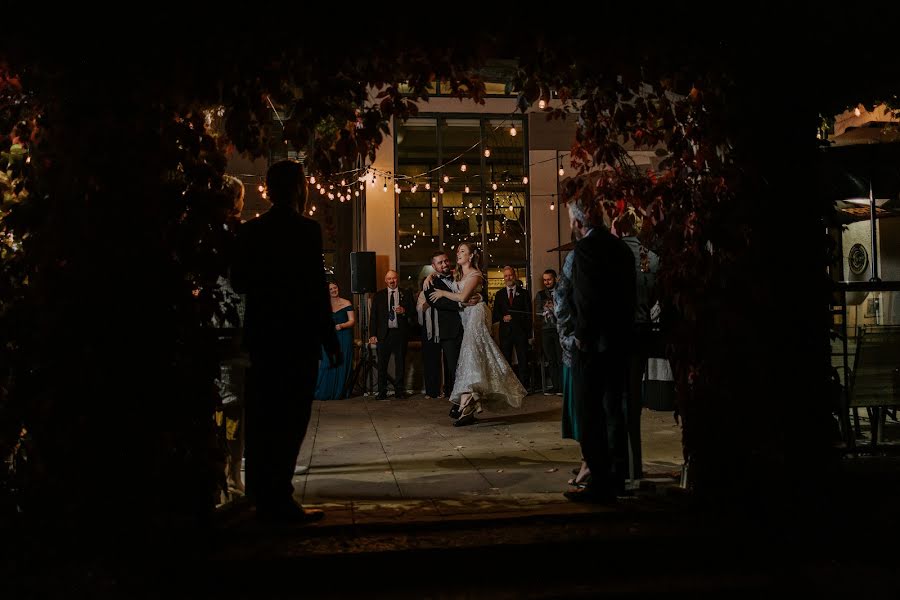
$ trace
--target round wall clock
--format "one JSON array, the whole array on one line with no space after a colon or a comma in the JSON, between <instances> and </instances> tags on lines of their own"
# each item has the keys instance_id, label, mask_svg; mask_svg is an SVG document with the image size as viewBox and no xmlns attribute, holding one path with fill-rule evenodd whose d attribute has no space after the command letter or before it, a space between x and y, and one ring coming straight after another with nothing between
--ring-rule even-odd
<instances>
[{"instance_id":1,"label":"round wall clock","mask_svg":"<svg viewBox=\"0 0 900 600\"><path fill-rule=\"evenodd\" d=\"M864 246L860 243L856 243L850 249L848 257L849 267L852 273L859 275L863 274L865 272L868 265L868 254Z\"/></svg>"}]
</instances>

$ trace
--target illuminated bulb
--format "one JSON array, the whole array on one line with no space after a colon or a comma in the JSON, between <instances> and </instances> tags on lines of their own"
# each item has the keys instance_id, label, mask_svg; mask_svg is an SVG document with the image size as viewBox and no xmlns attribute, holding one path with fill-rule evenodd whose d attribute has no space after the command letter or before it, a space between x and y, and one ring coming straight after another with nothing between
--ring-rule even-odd
<instances>
[{"instance_id":1,"label":"illuminated bulb","mask_svg":"<svg viewBox=\"0 0 900 600\"><path fill-rule=\"evenodd\" d=\"M314 204L313 206L312 204L311 209L314 213L315 212L317 208Z\"/></svg>"},{"instance_id":2,"label":"illuminated bulb","mask_svg":"<svg viewBox=\"0 0 900 600\"><path fill-rule=\"evenodd\" d=\"M411 189L411 192L415 193L417 190L417 185L413 185Z\"/></svg>"},{"instance_id":3,"label":"illuminated bulb","mask_svg":"<svg viewBox=\"0 0 900 600\"><path fill-rule=\"evenodd\" d=\"M321 184L316 183L318 184L316 184L316 189L322 189L322 188Z\"/></svg>"},{"instance_id":4,"label":"illuminated bulb","mask_svg":"<svg viewBox=\"0 0 900 600\"><path fill-rule=\"evenodd\" d=\"M330 190L333 190L334 189L334 185L332 184L330 184L329 187Z\"/></svg>"},{"instance_id":5,"label":"illuminated bulb","mask_svg":"<svg viewBox=\"0 0 900 600\"><path fill-rule=\"evenodd\" d=\"M473 203L471 202L469 203L468 204L468 208L473 208Z\"/></svg>"},{"instance_id":6,"label":"illuminated bulb","mask_svg":"<svg viewBox=\"0 0 900 600\"><path fill-rule=\"evenodd\" d=\"M510 135L513 137L515 137L517 135L517 131L515 127L516 126L512 126L509 131Z\"/></svg>"},{"instance_id":7,"label":"illuminated bulb","mask_svg":"<svg viewBox=\"0 0 900 600\"><path fill-rule=\"evenodd\" d=\"M264 187L261 185L258 186L258 190L261 194L264 190Z\"/></svg>"},{"instance_id":8,"label":"illuminated bulb","mask_svg":"<svg viewBox=\"0 0 900 600\"><path fill-rule=\"evenodd\" d=\"M526 176L524 176L522 182L524 184L528 184L528 177Z\"/></svg>"},{"instance_id":9,"label":"illuminated bulb","mask_svg":"<svg viewBox=\"0 0 900 600\"><path fill-rule=\"evenodd\" d=\"M854 109L854 115L858 117L861 115L861 112L859 108L858 107Z\"/></svg>"},{"instance_id":10,"label":"illuminated bulb","mask_svg":"<svg viewBox=\"0 0 900 600\"><path fill-rule=\"evenodd\" d=\"M422 211L420 211L420 217L424 217L424 212Z\"/></svg>"},{"instance_id":11,"label":"illuminated bulb","mask_svg":"<svg viewBox=\"0 0 900 600\"><path fill-rule=\"evenodd\" d=\"M499 189L495 181L492 185L492 189L495 190Z\"/></svg>"},{"instance_id":12,"label":"illuminated bulb","mask_svg":"<svg viewBox=\"0 0 900 600\"><path fill-rule=\"evenodd\" d=\"M432 202L435 203L437 202L437 200L436 196L432 196Z\"/></svg>"},{"instance_id":13,"label":"illuminated bulb","mask_svg":"<svg viewBox=\"0 0 900 600\"><path fill-rule=\"evenodd\" d=\"M441 187L439 189L439 194L443 194L444 193L444 189L445 188Z\"/></svg>"},{"instance_id":14,"label":"illuminated bulb","mask_svg":"<svg viewBox=\"0 0 900 600\"><path fill-rule=\"evenodd\" d=\"M550 208L551 211L554 211L555 209L555 201L551 201Z\"/></svg>"},{"instance_id":15,"label":"illuminated bulb","mask_svg":"<svg viewBox=\"0 0 900 600\"><path fill-rule=\"evenodd\" d=\"M546 108L546 104L545 100L541 99L538 104L540 110L541 108L542 110Z\"/></svg>"},{"instance_id":16,"label":"illuminated bulb","mask_svg":"<svg viewBox=\"0 0 900 600\"><path fill-rule=\"evenodd\" d=\"M449 176L445 175L444 174L443 181L444 183L448 183L449 181Z\"/></svg>"},{"instance_id":17,"label":"illuminated bulb","mask_svg":"<svg viewBox=\"0 0 900 600\"><path fill-rule=\"evenodd\" d=\"M470 189L468 185L466 185L465 188L465 192L466 194L470 193Z\"/></svg>"},{"instance_id":18,"label":"illuminated bulb","mask_svg":"<svg viewBox=\"0 0 900 600\"><path fill-rule=\"evenodd\" d=\"M335 195L333 193L329 193L328 196L328 197L330 200L334 200L335 199Z\"/></svg>"},{"instance_id":19,"label":"illuminated bulb","mask_svg":"<svg viewBox=\"0 0 900 600\"><path fill-rule=\"evenodd\" d=\"M262 193L262 198L265 199L267 199L267 193L265 192Z\"/></svg>"},{"instance_id":20,"label":"illuminated bulb","mask_svg":"<svg viewBox=\"0 0 900 600\"><path fill-rule=\"evenodd\" d=\"M559 176L564 176L565 172L563 167L560 167L559 171L558 172Z\"/></svg>"},{"instance_id":21,"label":"illuminated bulb","mask_svg":"<svg viewBox=\"0 0 900 600\"><path fill-rule=\"evenodd\" d=\"M314 212L315 211L310 210L309 213L310 216L313 216Z\"/></svg>"},{"instance_id":22,"label":"illuminated bulb","mask_svg":"<svg viewBox=\"0 0 900 600\"><path fill-rule=\"evenodd\" d=\"M316 180L315 176L311 176L310 179L310 183L316 184Z\"/></svg>"},{"instance_id":23,"label":"illuminated bulb","mask_svg":"<svg viewBox=\"0 0 900 600\"><path fill-rule=\"evenodd\" d=\"M467 166L464 162L462 165L461 163L460 169L462 172L466 172L467 170Z\"/></svg>"},{"instance_id":24,"label":"illuminated bulb","mask_svg":"<svg viewBox=\"0 0 900 600\"><path fill-rule=\"evenodd\" d=\"M489 148L485 148L484 152L484 156L486 157L490 157L491 153L490 149Z\"/></svg>"},{"instance_id":25,"label":"illuminated bulb","mask_svg":"<svg viewBox=\"0 0 900 600\"><path fill-rule=\"evenodd\" d=\"M320 188L319 189L320 195L325 195L326 191L325 191L324 187Z\"/></svg>"},{"instance_id":26,"label":"illuminated bulb","mask_svg":"<svg viewBox=\"0 0 900 600\"><path fill-rule=\"evenodd\" d=\"M387 186L386 181L383 186L383 192L387 192Z\"/></svg>"},{"instance_id":27,"label":"illuminated bulb","mask_svg":"<svg viewBox=\"0 0 900 600\"><path fill-rule=\"evenodd\" d=\"M430 182L427 182L425 185L426 190L430 190L431 188Z\"/></svg>"},{"instance_id":28,"label":"illuminated bulb","mask_svg":"<svg viewBox=\"0 0 900 600\"><path fill-rule=\"evenodd\" d=\"M340 185L343 187L347 186L346 185L346 180L344 179L342 179Z\"/></svg>"},{"instance_id":29,"label":"illuminated bulb","mask_svg":"<svg viewBox=\"0 0 900 600\"><path fill-rule=\"evenodd\" d=\"M359 188L359 190L364 190L364 184L362 183L360 183Z\"/></svg>"},{"instance_id":30,"label":"illuminated bulb","mask_svg":"<svg viewBox=\"0 0 900 600\"><path fill-rule=\"evenodd\" d=\"M354 193L356 197L359 197L360 196L359 191L355 191Z\"/></svg>"},{"instance_id":31,"label":"illuminated bulb","mask_svg":"<svg viewBox=\"0 0 900 600\"><path fill-rule=\"evenodd\" d=\"M256 214L255 212L255 216L258 218L260 215L261 214L257 212Z\"/></svg>"}]
</instances>

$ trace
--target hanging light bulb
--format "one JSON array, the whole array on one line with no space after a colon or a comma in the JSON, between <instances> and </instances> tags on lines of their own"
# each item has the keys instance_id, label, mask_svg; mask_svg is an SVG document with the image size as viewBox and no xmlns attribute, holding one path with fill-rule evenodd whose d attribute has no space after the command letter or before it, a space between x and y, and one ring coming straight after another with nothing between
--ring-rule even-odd
<instances>
[{"instance_id":1,"label":"hanging light bulb","mask_svg":"<svg viewBox=\"0 0 900 600\"><path fill-rule=\"evenodd\" d=\"M320 187L319 189L320 195L325 195L326 193L326 191L324 187Z\"/></svg>"},{"instance_id":2,"label":"hanging light bulb","mask_svg":"<svg viewBox=\"0 0 900 600\"><path fill-rule=\"evenodd\" d=\"M330 190L333 190L334 189L334 185L332 184L330 184L329 187Z\"/></svg>"},{"instance_id":3,"label":"hanging light bulb","mask_svg":"<svg viewBox=\"0 0 900 600\"><path fill-rule=\"evenodd\" d=\"M309 181L311 182L309 183L315 184L316 182L316 180L315 176L311 176Z\"/></svg>"},{"instance_id":4,"label":"hanging light bulb","mask_svg":"<svg viewBox=\"0 0 900 600\"><path fill-rule=\"evenodd\" d=\"M517 135L517 131L515 127L516 126L511 126L509 132L512 137L514 137Z\"/></svg>"},{"instance_id":5,"label":"hanging light bulb","mask_svg":"<svg viewBox=\"0 0 900 600\"><path fill-rule=\"evenodd\" d=\"M444 189L445 188L441 187L439 189L439 194L443 194L444 193Z\"/></svg>"},{"instance_id":6,"label":"hanging light bulb","mask_svg":"<svg viewBox=\"0 0 900 600\"><path fill-rule=\"evenodd\" d=\"M544 99L540 99L539 103L538 104L539 109L543 110L544 109L546 108L546 103Z\"/></svg>"},{"instance_id":7,"label":"hanging light bulb","mask_svg":"<svg viewBox=\"0 0 900 600\"><path fill-rule=\"evenodd\" d=\"M344 179L342 179L340 185L343 187L347 186L346 185L346 180Z\"/></svg>"},{"instance_id":8,"label":"hanging light bulb","mask_svg":"<svg viewBox=\"0 0 900 600\"><path fill-rule=\"evenodd\" d=\"M358 190L354 192L355 196L357 197L361 196L360 195Z\"/></svg>"},{"instance_id":9,"label":"hanging light bulb","mask_svg":"<svg viewBox=\"0 0 900 600\"><path fill-rule=\"evenodd\" d=\"M466 185L465 188L465 192L466 194L470 193L470 189L468 185Z\"/></svg>"},{"instance_id":10,"label":"hanging light bulb","mask_svg":"<svg viewBox=\"0 0 900 600\"><path fill-rule=\"evenodd\" d=\"M495 182L493 183L492 184L492 190L497 190L498 188L497 183Z\"/></svg>"},{"instance_id":11,"label":"hanging light bulb","mask_svg":"<svg viewBox=\"0 0 900 600\"><path fill-rule=\"evenodd\" d=\"M524 176L522 182L522 183L527 185L528 183L528 177L526 176Z\"/></svg>"},{"instance_id":12,"label":"hanging light bulb","mask_svg":"<svg viewBox=\"0 0 900 600\"><path fill-rule=\"evenodd\" d=\"M560 167L558 173L561 177L565 175L565 172L563 167Z\"/></svg>"},{"instance_id":13,"label":"hanging light bulb","mask_svg":"<svg viewBox=\"0 0 900 600\"><path fill-rule=\"evenodd\" d=\"M448 183L449 181L449 176L445 175L443 177L443 181L444 183Z\"/></svg>"},{"instance_id":14,"label":"hanging light bulb","mask_svg":"<svg viewBox=\"0 0 900 600\"><path fill-rule=\"evenodd\" d=\"M432 196L432 202L435 203L437 202L437 198L436 196Z\"/></svg>"},{"instance_id":15,"label":"hanging light bulb","mask_svg":"<svg viewBox=\"0 0 900 600\"><path fill-rule=\"evenodd\" d=\"M321 184L317 183L316 185L316 189L322 189L322 188Z\"/></svg>"},{"instance_id":16,"label":"hanging light bulb","mask_svg":"<svg viewBox=\"0 0 900 600\"><path fill-rule=\"evenodd\" d=\"M385 183L383 185L383 192L387 192L387 184L385 180Z\"/></svg>"},{"instance_id":17,"label":"hanging light bulb","mask_svg":"<svg viewBox=\"0 0 900 600\"><path fill-rule=\"evenodd\" d=\"M411 192L414 193L417 191L417 184L414 184L411 189Z\"/></svg>"},{"instance_id":18,"label":"hanging light bulb","mask_svg":"<svg viewBox=\"0 0 900 600\"><path fill-rule=\"evenodd\" d=\"M553 211L555 210L555 201L552 200L550 206L550 210Z\"/></svg>"},{"instance_id":19,"label":"hanging light bulb","mask_svg":"<svg viewBox=\"0 0 900 600\"><path fill-rule=\"evenodd\" d=\"M460 169L462 172L466 172L467 170L467 165L464 163L462 163L460 167Z\"/></svg>"},{"instance_id":20,"label":"hanging light bulb","mask_svg":"<svg viewBox=\"0 0 900 600\"><path fill-rule=\"evenodd\" d=\"M426 190L430 190L431 188L430 182L426 182L425 186Z\"/></svg>"},{"instance_id":21,"label":"hanging light bulb","mask_svg":"<svg viewBox=\"0 0 900 600\"><path fill-rule=\"evenodd\" d=\"M258 191L261 193L264 192L264 188L265 189L263 185L259 185L258 187Z\"/></svg>"},{"instance_id":22,"label":"hanging light bulb","mask_svg":"<svg viewBox=\"0 0 900 600\"><path fill-rule=\"evenodd\" d=\"M491 153L490 149L489 148L485 148L484 151L484 156L486 157L490 157Z\"/></svg>"},{"instance_id":23,"label":"hanging light bulb","mask_svg":"<svg viewBox=\"0 0 900 600\"><path fill-rule=\"evenodd\" d=\"M359 188L359 190L364 190L364 184L362 183L360 183Z\"/></svg>"}]
</instances>

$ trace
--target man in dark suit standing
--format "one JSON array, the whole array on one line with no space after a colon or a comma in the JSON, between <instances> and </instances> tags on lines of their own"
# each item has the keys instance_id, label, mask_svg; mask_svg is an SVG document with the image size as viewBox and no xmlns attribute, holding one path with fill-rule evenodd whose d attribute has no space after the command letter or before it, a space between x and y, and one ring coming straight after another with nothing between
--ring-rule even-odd
<instances>
[{"instance_id":1,"label":"man in dark suit standing","mask_svg":"<svg viewBox=\"0 0 900 600\"><path fill-rule=\"evenodd\" d=\"M440 344L443 355L444 377L444 386L445 394L449 399L455 382L455 376L463 335L463 330L460 313L463 309L459 303L446 298L441 298L435 301L429 299L430 293L436 289L451 291L452 277L452 267L448 255L440 250L432 255L432 266L438 275L432 279L430 284L423 292L428 303L436 313L436 330L435 341ZM452 403L449 415L454 420L459 417L458 405Z\"/></svg>"},{"instance_id":2,"label":"man in dark suit standing","mask_svg":"<svg viewBox=\"0 0 900 600\"><path fill-rule=\"evenodd\" d=\"M570 223L578 241L574 249L571 294L575 341L573 379L575 399L582 408L583 429L581 442L582 454L591 474L591 481L586 488L564 493L571 501L614 502L617 495L624 495L627 470L626 431L624 417L623 397L636 300L634 257L628 246L610 232L579 196L569 203Z\"/></svg>"},{"instance_id":3,"label":"man in dark suit standing","mask_svg":"<svg viewBox=\"0 0 900 600\"><path fill-rule=\"evenodd\" d=\"M495 294L492 315L492 323L500 323L499 329L500 347L507 361L512 365L512 353L515 348L518 365L517 375L521 383L527 390L529 346L529 341L532 337L532 305L530 297L518 281L516 271L512 266L505 266L503 271L505 286Z\"/></svg>"},{"instance_id":4,"label":"man in dark suit standing","mask_svg":"<svg viewBox=\"0 0 900 600\"><path fill-rule=\"evenodd\" d=\"M301 163L285 160L272 165L267 174L266 184L273 206L266 214L243 225L239 230L236 255L231 269L234 290L246 293L245 339L251 362L246 409L246 462L247 494L255 504L258 518L277 521L306 522L322 518L322 511L306 511L293 501L293 477L297 458L309 422L321 350L323 346L332 365L340 364L341 356L332 318L323 265L321 232L319 224L299 214L306 201L306 181Z\"/></svg>"},{"instance_id":5,"label":"man in dark suit standing","mask_svg":"<svg viewBox=\"0 0 900 600\"><path fill-rule=\"evenodd\" d=\"M397 271L389 270L385 276L386 288L378 291L373 297L371 316L369 324L370 332L370 343L377 343L378 381L379 389L377 399L382 400L387 399L387 368L390 357L394 356L395 366L395 375L394 380L395 398L402 399L406 397L405 388L405 357L410 326L409 317L415 313L411 295L398 289L399 277Z\"/></svg>"}]
</instances>

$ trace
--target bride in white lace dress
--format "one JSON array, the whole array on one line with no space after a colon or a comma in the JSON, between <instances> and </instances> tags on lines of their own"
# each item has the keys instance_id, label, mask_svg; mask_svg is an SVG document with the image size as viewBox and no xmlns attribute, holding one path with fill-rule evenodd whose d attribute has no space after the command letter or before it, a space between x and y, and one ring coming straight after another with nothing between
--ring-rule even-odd
<instances>
[{"instance_id":1,"label":"bride in white lace dress","mask_svg":"<svg viewBox=\"0 0 900 600\"><path fill-rule=\"evenodd\" d=\"M455 426L469 425L475 421L475 414L485 408L495 411L511 407L520 408L526 392L490 334L491 316L485 302L479 302L472 306L466 306L462 314L463 336L453 389L449 400L459 406L459 418L454 422ZM432 302L442 297L463 303L482 290L484 277L479 268L480 256L475 246L464 242L457 248L457 272L453 291L435 290L430 295Z\"/></svg>"}]
</instances>

